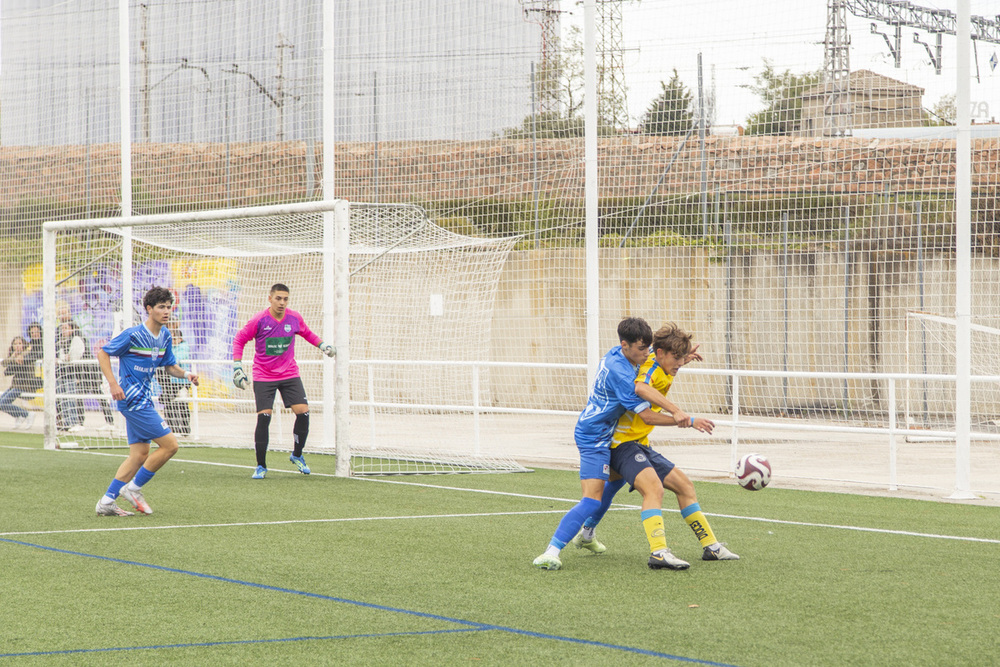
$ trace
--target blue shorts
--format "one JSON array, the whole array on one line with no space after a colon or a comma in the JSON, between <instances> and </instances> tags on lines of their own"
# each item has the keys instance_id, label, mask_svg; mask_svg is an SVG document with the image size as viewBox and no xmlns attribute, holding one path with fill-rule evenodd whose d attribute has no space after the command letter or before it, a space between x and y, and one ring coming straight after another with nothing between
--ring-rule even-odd
<instances>
[{"instance_id":1,"label":"blue shorts","mask_svg":"<svg viewBox=\"0 0 1000 667\"><path fill-rule=\"evenodd\" d=\"M610 450L610 466L630 484L630 490L634 489L635 478L646 468L653 468L661 481L674 469L676 465L647 445L643 445L634 441L629 441L621 444Z\"/></svg>"},{"instance_id":2,"label":"blue shorts","mask_svg":"<svg viewBox=\"0 0 1000 667\"><path fill-rule=\"evenodd\" d=\"M166 421L160 416L151 404L138 410L122 411L121 413L125 419L128 444L149 444L151 441L171 433L171 429L167 425Z\"/></svg>"},{"instance_id":3,"label":"blue shorts","mask_svg":"<svg viewBox=\"0 0 1000 667\"><path fill-rule=\"evenodd\" d=\"M581 480L588 479L600 479L606 481L609 479L610 469L610 451L608 447L597 447L591 446L583 447L577 446L580 453L580 470L579 475Z\"/></svg>"}]
</instances>

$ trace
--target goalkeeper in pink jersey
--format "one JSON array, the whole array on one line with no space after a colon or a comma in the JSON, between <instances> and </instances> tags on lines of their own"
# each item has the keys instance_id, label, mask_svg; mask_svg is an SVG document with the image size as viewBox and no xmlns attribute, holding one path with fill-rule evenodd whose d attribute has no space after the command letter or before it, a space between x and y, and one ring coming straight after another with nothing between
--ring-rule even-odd
<instances>
[{"instance_id":1,"label":"goalkeeper in pink jersey","mask_svg":"<svg viewBox=\"0 0 1000 667\"><path fill-rule=\"evenodd\" d=\"M290 291L286 285L279 283L272 285L268 298L269 308L255 315L235 336L233 346L233 384L243 390L249 381L242 367L243 350L247 342L255 340L255 355L253 365L253 385L257 414L255 445L257 467L251 478L263 479L267 473L266 456L269 443L269 428L275 394L279 391L285 407L290 408L296 416L293 427L294 447L290 460L304 474L311 473L302 456L309 429L308 403L294 355L295 336L299 335L329 357L333 357L336 351L332 345L322 342L318 336L310 330L299 313L288 308Z\"/></svg>"}]
</instances>

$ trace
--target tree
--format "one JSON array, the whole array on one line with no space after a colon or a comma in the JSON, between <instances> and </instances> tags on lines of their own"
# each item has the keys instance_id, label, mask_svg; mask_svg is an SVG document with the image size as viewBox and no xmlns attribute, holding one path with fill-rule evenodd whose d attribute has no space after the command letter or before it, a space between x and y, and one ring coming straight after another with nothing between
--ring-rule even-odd
<instances>
[{"instance_id":1,"label":"tree","mask_svg":"<svg viewBox=\"0 0 1000 667\"><path fill-rule=\"evenodd\" d=\"M684 135L696 124L692 107L693 96L681 81L675 67L672 77L668 83L661 82L661 92L652 102L646 111L640 124L642 134L666 136L675 136Z\"/></svg>"},{"instance_id":2,"label":"tree","mask_svg":"<svg viewBox=\"0 0 1000 667\"><path fill-rule=\"evenodd\" d=\"M795 74L788 70L781 73L776 72L771 62L765 59L764 70L754 77L755 84L746 87L758 95L766 105L764 109L750 115L746 120L746 135L788 135L800 128L801 120L802 99L805 92L822 82L822 74L818 71Z\"/></svg>"},{"instance_id":3,"label":"tree","mask_svg":"<svg viewBox=\"0 0 1000 667\"><path fill-rule=\"evenodd\" d=\"M575 137L584 137L584 118L580 116L567 117L553 112L546 112L535 115L529 114L519 126L503 129L503 137L511 139L539 138L552 139Z\"/></svg>"},{"instance_id":4,"label":"tree","mask_svg":"<svg viewBox=\"0 0 1000 667\"><path fill-rule=\"evenodd\" d=\"M930 110L925 110L925 125L932 126L946 126L955 125L957 118L957 113L956 98L954 94L944 94Z\"/></svg>"},{"instance_id":5,"label":"tree","mask_svg":"<svg viewBox=\"0 0 1000 667\"><path fill-rule=\"evenodd\" d=\"M581 29L577 26L572 26L568 32L565 48L559 47L558 52L557 65L560 77L560 98L566 105L566 117L575 117L583 107L584 101L585 78L584 65L584 48Z\"/></svg>"},{"instance_id":6,"label":"tree","mask_svg":"<svg viewBox=\"0 0 1000 667\"><path fill-rule=\"evenodd\" d=\"M530 138L563 138L584 136L584 119L580 112L583 108L585 83L584 68L584 47L580 27L574 26L569 29L565 45L557 49L559 54L553 67L554 75L558 77L558 91L561 110L557 112L543 112L527 115L519 126L504 129L501 135L505 138L517 139ZM615 130L607 126L603 121L599 121L598 134L604 136L615 134Z\"/></svg>"}]
</instances>

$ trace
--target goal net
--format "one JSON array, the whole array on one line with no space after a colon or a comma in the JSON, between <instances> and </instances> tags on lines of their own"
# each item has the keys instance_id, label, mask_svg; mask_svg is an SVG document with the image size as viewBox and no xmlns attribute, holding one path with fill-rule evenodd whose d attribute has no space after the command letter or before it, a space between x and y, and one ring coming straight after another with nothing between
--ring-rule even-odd
<instances>
[{"instance_id":1,"label":"goal net","mask_svg":"<svg viewBox=\"0 0 1000 667\"><path fill-rule=\"evenodd\" d=\"M956 318L911 310L907 315L906 340L907 373L929 377L906 381L906 422L922 427L954 428L955 381L937 380L932 376L954 375L956 366ZM1000 328L973 321L970 325L969 341L971 386L971 411L973 424L977 430L986 430L1000 424L1000 399Z\"/></svg>"},{"instance_id":2,"label":"goal net","mask_svg":"<svg viewBox=\"0 0 1000 667\"><path fill-rule=\"evenodd\" d=\"M971 294L974 321L1000 327L1000 126L995 124L1000 72L987 66L1000 35L994 0L972 0L973 59L958 58L955 12L912 8L921 42L902 40L893 16L874 17L893 3L793 2L781 12L763 12L722 0L562 3L552 0L407 0L254 2L250 0L42 2L4 3L0 91L0 242L0 276L21 288L0 304L0 332L6 345L40 318L39 237L43 221L248 207L336 197L356 203L418 204L443 229L469 239L517 237L496 280L491 320L480 329L451 315L452 298L429 287L419 296L356 298L354 319L402 310L390 321L352 322L352 441L367 446L409 441L442 410L462 424L434 435L438 450L454 439L473 452L477 442L512 442L539 463L576 464L571 425L588 398L587 373L617 341L614 328L624 316L644 317L655 329L672 320L692 334L705 361L685 368L670 397L688 413L711 415L719 426L715 440L766 432L769 438L799 438L795 430L888 431L888 414L901 414L907 311L966 312L960 301ZM210 260L179 244L170 248L203 283L179 308L235 309L237 322L263 307L270 267L244 254ZM90 318L113 330L115 315L97 315L69 285L113 273L118 250L93 260L122 237L92 230L87 262L110 265L67 278L70 315L94 336ZM434 359L407 350L410 320L424 315L453 346ZM351 287L400 289L378 271L417 254L399 249L363 268L355 255ZM192 405L192 424L204 428L211 400L250 399L219 376ZM968 81L973 106L970 148L956 125L970 109L954 101L957 81ZM942 414L951 388L928 379L928 414ZM293 285L292 301L315 323L309 286ZM288 446L288 415L280 414L272 427L276 447ZM165 251L136 239L136 261L159 260ZM249 272L230 296L223 261ZM315 350L301 349L303 373L323 366ZM195 328L183 333L196 349L215 333ZM306 271L305 252L281 256L291 269ZM490 351L471 366L480 334L491 338ZM0 429L17 430L16 414L0 414ZM678 431L657 428L653 437L675 443ZM87 398L89 420L104 424L99 407ZM102 288L87 299L114 300L119 296ZM37 398L18 401L37 416Z\"/></svg>"},{"instance_id":3,"label":"goal net","mask_svg":"<svg viewBox=\"0 0 1000 667\"><path fill-rule=\"evenodd\" d=\"M57 329L54 374L53 444L60 447L125 446L122 418L107 409L107 390L101 386L93 351L125 327L145 320L142 297L153 285L171 289L176 303L170 326L179 363L201 377L199 387L159 374L155 386L157 408L185 444L253 448L256 411L252 391L241 391L232 385L233 336L254 314L266 308L270 285L282 282L290 287L290 305L323 340L339 345L338 362L349 360L350 427L348 437L352 474L515 471L524 469L475 428L475 401L489 405L489 367L470 371L489 354L494 301L499 275L513 242L453 234L434 223L419 206L356 204L350 207L349 340L338 340L325 316L331 310L324 276L334 270L331 253L324 253L324 204L308 204L130 218L131 227L109 226L109 220L50 223L55 264L44 280L53 297L45 312ZM337 440L329 416L334 402L328 379L335 365L300 338L295 352L312 413L306 452L334 452ZM291 448L293 416L276 397L269 448L285 452ZM69 344L75 335L85 339L86 357L69 363ZM253 342L244 355L244 368L252 376ZM478 387L462 378L478 378ZM131 287L121 277L131 275Z\"/></svg>"}]
</instances>

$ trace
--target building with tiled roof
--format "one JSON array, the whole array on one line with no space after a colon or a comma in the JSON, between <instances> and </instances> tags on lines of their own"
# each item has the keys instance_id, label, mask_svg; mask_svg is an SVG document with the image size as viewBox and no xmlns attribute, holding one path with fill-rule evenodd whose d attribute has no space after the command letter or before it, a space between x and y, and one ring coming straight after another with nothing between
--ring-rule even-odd
<instances>
[{"instance_id":1,"label":"building with tiled roof","mask_svg":"<svg viewBox=\"0 0 1000 667\"><path fill-rule=\"evenodd\" d=\"M868 70L859 70L850 73L848 106L850 117L848 127L852 129L914 127L923 125L924 118L922 104L924 89ZM796 136L824 136L826 101L833 85L828 83L815 86L803 93L801 120Z\"/></svg>"}]
</instances>

